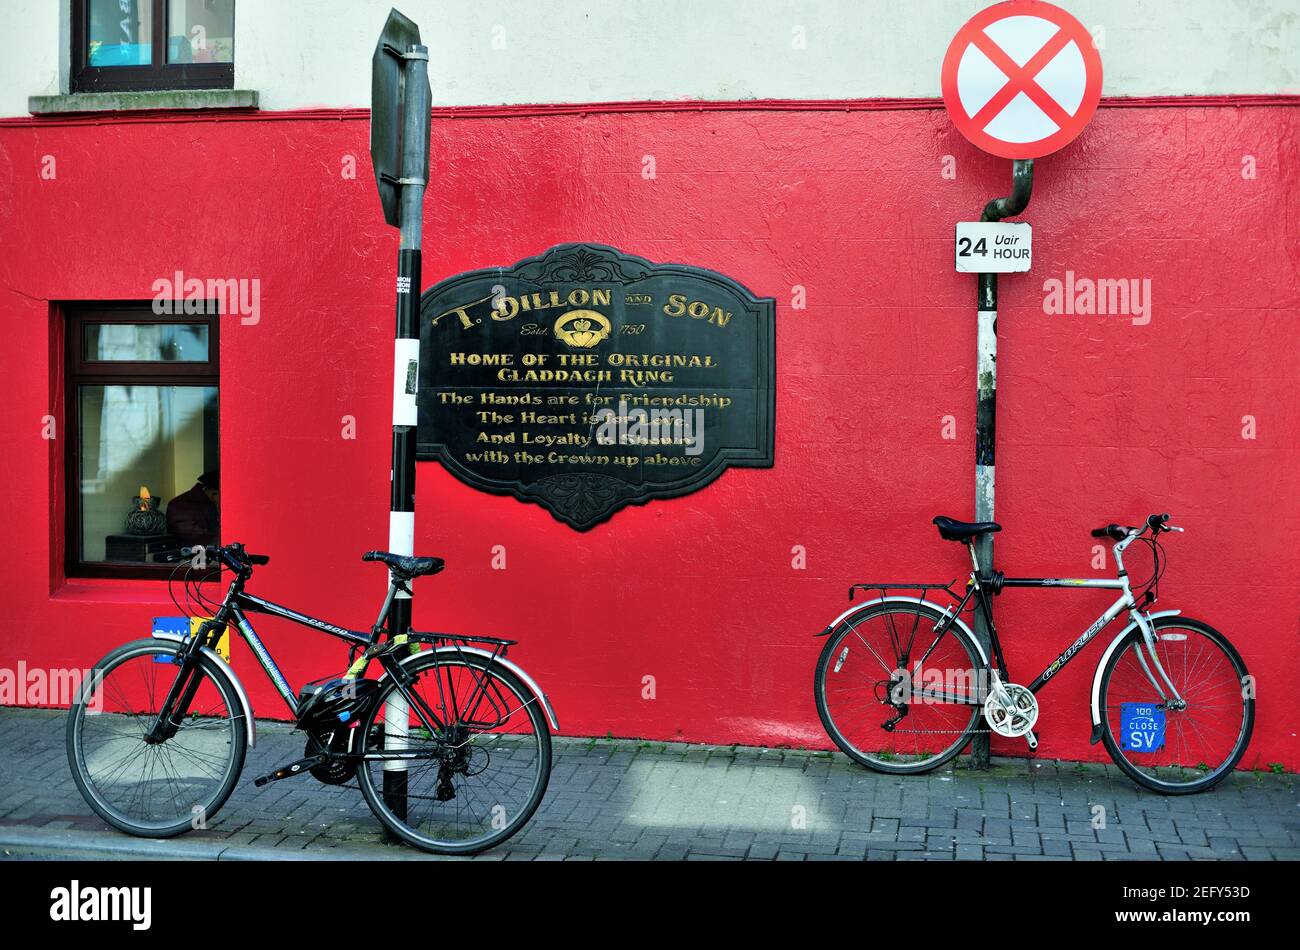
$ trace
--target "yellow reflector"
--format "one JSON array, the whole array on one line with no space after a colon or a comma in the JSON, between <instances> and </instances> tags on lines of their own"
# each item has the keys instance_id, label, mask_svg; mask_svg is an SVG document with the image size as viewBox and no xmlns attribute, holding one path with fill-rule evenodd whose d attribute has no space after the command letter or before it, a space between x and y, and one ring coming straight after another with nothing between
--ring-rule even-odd
<instances>
[{"instance_id":1,"label":"yellow reflector","mask_svg":"<svg viewBox=\"0 0 1300 950\"><path fill-rule=\"evenodd\" d=\"M215 651L225 662L229 663L231 659L230 648L230 637L229 626L223 632L216 646ZM214 619L210 617L189 617L190 627L190 636L196 636L202 624Z\"/></svg>"}]
</instances>

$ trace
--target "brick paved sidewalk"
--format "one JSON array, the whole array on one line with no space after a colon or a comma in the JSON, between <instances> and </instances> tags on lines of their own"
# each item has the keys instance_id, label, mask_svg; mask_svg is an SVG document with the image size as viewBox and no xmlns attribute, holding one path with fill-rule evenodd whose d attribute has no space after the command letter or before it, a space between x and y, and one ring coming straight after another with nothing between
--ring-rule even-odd
<instances>
[{"instance_id":1,"label":"brick paved sidewalk","mask_svg":"<svg viewBox=\"0 0 1300 950\"><path fill-rule=\"evenodd\" d=\"M1166 798L1140 790L1113 767L1040 760L996 760L991 770L977 773L960 764L923 776L893 777L862 770L842 756L802 751L557 738L553 773L545 801L522 833L480 859L606 859L949 860L1300 859L1300 802L1295 775L1238 773L1207 794ZM240 784L208 829L160 844L117 834L92 815L71 782L65 758L63 713L0 708L0 851L15 856L83 854L91 847L183 857L424 857L414 849L383 844L381 828L355 788L330 788L303 776L255 789L252 778L300 755L304 739L284 724L261 723Z\"/></svg>"}]
</instances>

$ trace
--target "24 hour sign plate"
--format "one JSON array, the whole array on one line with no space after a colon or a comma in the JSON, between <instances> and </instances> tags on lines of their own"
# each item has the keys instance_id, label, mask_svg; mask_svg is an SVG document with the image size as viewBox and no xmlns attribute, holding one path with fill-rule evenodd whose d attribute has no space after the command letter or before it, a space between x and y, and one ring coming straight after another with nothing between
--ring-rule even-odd
<instances>
[{"instance_id":1,"label":"24 hour sign plate","mask_svg":"<svg viewBox=\"0 0 1300 950\"><path fill-rule=\"evenodd\" d=\"M507 268L490 268L454 276L425 291L421 300L417 459L436 460L469 486L539 504L573 529L588 530L624 506L693 492L714 481L728 466L771 467L774 456L775 372L775 300L758 297L723 274L685 265L656 264L603 245L565 244Z\"/></svg>"},{"instance_id":2,"label":"24 hour sign plate","mask_svg":"<svg viewBox=\"0 0 1300 950\"><path fill-rule=\"evenodd\" d=\"M955 251L956 271L960 273L1012 273L1029 271L1032 259L1032 227L1026 223L990 222L965 222L956 224L956 242Z\"/></svg>"}]
</instances>

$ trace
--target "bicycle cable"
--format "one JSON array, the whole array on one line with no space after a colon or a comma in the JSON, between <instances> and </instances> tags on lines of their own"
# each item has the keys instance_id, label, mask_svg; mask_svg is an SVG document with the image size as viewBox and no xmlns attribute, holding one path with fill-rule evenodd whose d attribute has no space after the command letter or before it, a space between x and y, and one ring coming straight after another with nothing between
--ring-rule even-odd
<instances>
[{"instance_id":1,"label":"bicycle cable","mask_svg":"<svg viewBox=\"0 0 1300 950\"><path fill-rule=\"evenodd\" d=\"M179 613L188 615L178 600L173 589L173 584L178 574L187 563L187 560L182 560L177 562L168 578L167 585L167 590L169 598Z\"/></svg>"},{"instance_id":2,"label":"bicycle cable","mask_svg":"<svg viewBox=\"0 0 1300 950\"><path fill-rule=\"evenodd\" d=\"M1164 555L1164 549L1155 535L1148 538L1146 537L1139 539L1151 549L1153 560L1152 574L1147 580L1133 586L1140 590L1140 596L1145 599L1149 596L1152 601L1158 599L1159 582L1167 566L1167 559Z\"/></svg>"},{"instance_id":3,"label":"bicycle cable","mask_svg":"<svg viewBox=\"0 0 1300 950\"><path fill-rule=\"evenodd\" d=\"M212 577L220 575L220 567L218 566L210 569L188 582L193 585L193 599L198 609L209 616L214 615L220 608L220 602L214 601L205 596L201 585L209 582ZM196 572L191 570L190 575Z\"/></svg>"}]
</instances>

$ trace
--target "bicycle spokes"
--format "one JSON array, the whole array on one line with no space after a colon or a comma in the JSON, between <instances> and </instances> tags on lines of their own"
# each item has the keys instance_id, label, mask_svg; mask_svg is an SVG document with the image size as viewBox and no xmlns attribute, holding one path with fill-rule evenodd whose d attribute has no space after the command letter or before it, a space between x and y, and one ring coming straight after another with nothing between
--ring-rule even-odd
<instances>
[{"instance_id":1,"label":"bicycle spokes","mask_svg":"<svg viewBox=\"0 0 1300 950\"><path fill-rule=\"evenodd\" d=\"M1158 672L1152 669L1140 637L1131 639L1115 660L1107 681L1103 701L1108 730L1123 761L1155 783L1174 787L1203 783L1237 758L1248 723L1251 700L1236 661L1214 637L1193 626L1162 625L1156 630L1155 651L1160 665L1180 700L1170 694Z\"/></svg>"},{"instance_id":2,"label":"bicycle spokes","mask_svg":"<svg viewBox=\"0 0 1300 950\"><path fill-rule=\"evenodd\" d=\"M850 754L876 765L911 768L951 753L956 745L963 744L978 712L980 666L965 639L950 632L939 638L934 629L939 619L939 613L907 605L892 605L853 619L827 645L827 654L818 672L818 702L833 738Z\"/></svg>"},{"instance_id":3,"label":"bicycle spokes","mask_svg":"<svg viewBox=\"0 0 1300 950\"><path fill-rule=\"evenodd\" d=\"M386 790L384 809L418 837L437 844L467 844L493 837L535 807L545 757L541 734L546 729L534 697L486 666L453 660L432 665L417 674L400 702L384 703L369 734L366 765L372 788Z\"/></svg>"},{"instance_id":4,"label":"bicycle spokes","mask_svg":"<svg viewBox=\"0 0 1300 950\"><path fill-rule=\"evenodd\" d=\"M202 669L195 668L186 684L189 706L173 711L164 730L156 729L165 701L183 670L173 662L174 648L160 645L121 659L99 670L83 691L80 704L75 709L75 769L93 800L108 813L104 816L142 832L164 833L189 824L200 826L218 806L236 767L236 744L242 741L242 718L237 707Z\"/></svg>"}]
</instances>

